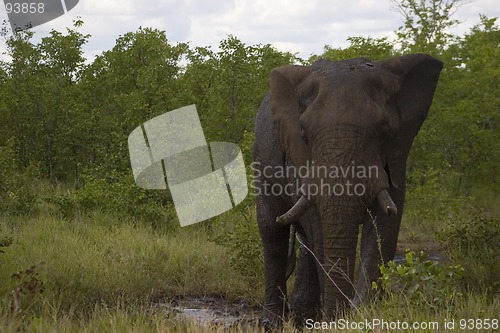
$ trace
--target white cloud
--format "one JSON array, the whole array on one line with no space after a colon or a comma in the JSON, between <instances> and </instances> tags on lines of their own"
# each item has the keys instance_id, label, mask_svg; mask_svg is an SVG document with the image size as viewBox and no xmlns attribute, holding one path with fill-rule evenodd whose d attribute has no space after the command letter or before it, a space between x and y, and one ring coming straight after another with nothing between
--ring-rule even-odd
<instances>
[{"instance_id":1,"label":"white cloud","mask_svg":"<svg viewBox=\"0 0 500 333\"><path fill-rule=\"evenodd\" d=\"M235 7L236 5L234 0L213 0L209 1L205 0L186 0L185 3L190 14L193 15L215 15L226 12L226 11L231 9Z\"/></svg>"},{"instance_id":2,"label":"white cloud","mask_svg":"<svg viewBox=\"0 0 500 333\"><path fill-rule=\"evenodd\" d=\"M191 22L191 30L190 39L196 44L204 40L209 40L211 45L215 44L227 34L233 34L248 43L270 43L281 49L287 47L289 51L298 52L305 57L315 52L320 52L325 44L345 45L347 36L370 35L380 36L379 30L385 34L393 31L397 26L398 14L390 10L388 1L383 7L378 0L361 0L346 2L326 0L311 0L304 2L285 0L272 1L266 0L236 0L234 8L227 8L216 15L212 13L205 15L201 14Z\"/></svg>"},{"instance_id":3,"label":"white cloud","mask_svg":"<svg viewBox=\"0 0 500 333\"><path fill-rule=\"evenodd\" d=\"M102 51L111 49L119 36L131 31L136 31L139 26L149 26L167 31L168 39L175 42L189 42L193 45L217 47L220 41L230 34L234 35L247 44L272 44L281 50L297 52L304 57L321 52L325 43L334 47L347 46L346 37L354 36L390 37L402 23L400 14L393 10L389 0L310 0L306 1L288 0L109 0L81 0L77 6L67 14L34 29L39 39L52 29L61 30L71 25L76 16L81 16L85 24L81 31L92 35L89 44L85 46L85 53L91 58ZM500 7L497 0L477 0L459 8L455 17L465 22L456 31L460 33L467 32L473 24L478 24L480 12L490 17L500 16ZM6 14L3 10L0 15L6 20Z\"/></svg>"}]
</instances>

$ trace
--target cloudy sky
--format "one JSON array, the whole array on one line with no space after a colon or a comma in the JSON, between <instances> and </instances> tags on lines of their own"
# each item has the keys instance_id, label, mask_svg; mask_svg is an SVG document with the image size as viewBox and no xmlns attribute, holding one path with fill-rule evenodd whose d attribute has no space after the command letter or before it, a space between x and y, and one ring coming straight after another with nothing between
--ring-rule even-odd
<instances>
[{"instance_id":1,"label":"cloudy sky","mask_svg":"<svg viewBox=\"0 0 500 333\"><path fill-rule=\"evenodd\" d=\"M98 54L113 47L117 38L127 32L134 31L140 26L165 30L170 41L175 42L189 42L193 45L217 47L218 43L229 34L235 35L247 44L271 44L281 50L295 52L305 58L313 54L320 54L326 44L336 47L343 47L347 45L346 38L350 36L393 37L396 29L403 24L401 17L389 0L201 0L80 0L77 6L68 13L54 20L34 28L36 40L45 36L53 29L64 31L79 15L85 23L80 32L93 36L84 48L87 58L91 60ZM471 26L479 22L479 13L493 18L500 16L500 7L497 0L475 0L460 6L454 17L464 22L454 31L460 33L467 32ZM0 9L0 20L7 20L7 15L5 9ZM0 45L0 49L5 49L5 45Z\"/></svg>"}]
</instances>

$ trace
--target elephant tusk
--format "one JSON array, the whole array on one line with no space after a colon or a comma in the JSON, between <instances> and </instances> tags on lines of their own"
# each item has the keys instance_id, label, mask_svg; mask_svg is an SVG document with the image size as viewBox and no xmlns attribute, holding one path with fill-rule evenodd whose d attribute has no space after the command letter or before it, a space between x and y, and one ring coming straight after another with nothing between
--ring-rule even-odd
<instances>
[{"instance_id":1,"label":"elephant tusk","mask_svg":"<svg viewBox=\"0 0 500 333\"><path fill-rule=\"evenodd\" d=\"M377 196L377 199L383 211L388 215L397 215L398 210L389 193L386 189L382 189Z\"/></svg>"},{"instance_id":2,"label":"elephant tusk","mask_svg":"<svg viewBox=\"0 0 500 333\"><path fill-rule=\"evenodd\" d=\"M292 208L284 214L276 218L276 222L283 225L287 225L290 224L298 219L306 212L310 205L310 201L305 197L307 196L302 195Z\"/></svg>"}]
</instances>

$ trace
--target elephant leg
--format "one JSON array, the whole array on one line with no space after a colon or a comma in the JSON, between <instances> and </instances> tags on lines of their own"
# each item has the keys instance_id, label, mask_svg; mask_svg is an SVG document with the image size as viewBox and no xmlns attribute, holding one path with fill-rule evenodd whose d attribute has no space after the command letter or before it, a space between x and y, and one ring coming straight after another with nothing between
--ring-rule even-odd
<instances>
[{"instance_id":1,"label":"elephant leg","mask_svg":"<svg viewBox=\"0 0 500 333\"><path fill-rule=\"evenodd\" d=\"M290 226L288 225L283 226L275 222L276 217L283 213L287 209L280 209L284 204L279 204L278 199L271 197L264 198L257 196L257 216L261 238L264 250L265 296L262 319L260 324L267 329L271 329L281 326L284 318L288 312L288 307L286 301L286 275Z\"/></svg>"},{"instance_id":2,"label":"elephant leg","mask_svg":"<svg viewBox=\"0 0 500 333\"><path fill-rule=\"evenodd\" d=\"M299 241L299 256L295 279L294 286L290 300L290 307L294 321L297 327L301 327L304 326L306 319L318 319L321 304L320 297L321 292L320 287L316 261L313 254L311 253L312 249L307 243L305 237L298 233Z\"/></svg>"},{"instance_id":3,"label":"elephant leg","mask_svg":"<svg viewBox=\"0 0 500 333\"><path fill-rule=\"evenodd\" d=\"M356 294L354 300L354 304L358 305L369 300L373 296L372 282L377 280L380 275L380 265L393 259L396 251L398 236L403 208L404 196L393 195L398 209L398 214L395 216L388 216L377 207L369 215L362 225L361 250L359 272L356 289Z\"/></svg>"}]
</instances>

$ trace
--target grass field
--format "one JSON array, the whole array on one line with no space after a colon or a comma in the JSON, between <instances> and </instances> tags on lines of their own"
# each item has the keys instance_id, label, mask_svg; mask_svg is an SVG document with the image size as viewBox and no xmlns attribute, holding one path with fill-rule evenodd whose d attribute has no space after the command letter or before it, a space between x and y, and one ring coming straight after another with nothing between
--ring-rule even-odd
<instances>
[{"instance_id":1,"label":"grass field","mask_svg":"<svg viewBox=\"0 0 500 333\"><path fill-rule=\"evenodd\" d=\"M258 307L263 298L262 271L257 232L252 205L244 212L230 212L207 224L180 229L165 230L107 213L95 211L66 218L52 211L28 217L2 216L0 222L1 238L13 240L11 245L0 248L5 252L0 254L0 332L219 332L260 331L250 324L230 328L187 321L153 304L195 296L214 296L228 302L244 299L251 305ZM346 315L345 319L353 323L372 321L389 324L399 322L419 323L420 328L407 330L413 332L494 332L484 325L499 317L500 305L498 294L498 260L478 261L474 255L464 256L462 252L446 247L446 243L431 235L443 233L458 219L464 226L475 220L496 218L498 212L492 208L475 217L463 211L457 214L453 203L447 202L448 209L437 211L440 206L422 202L417 196L410 196L401 236L401 247L411 246L415 250L426 249L432 246L443 253L449 264L461 265L466 269L458 291L461 296L447 302L424 304L402 294L391 294ZM377 326L372 329L358 330L372 332L394 332L394 326ZM490 205L492 201L474 202L474 207ZM455 323L455 330L446 329L445 324ZM292 330L292 323L285 323L285 331ZM460 330L462 322L468 330ZM437 324L430 330L423 327ZM473 242L466 246L481 246ZM474 319L473 324L462 320ZM442 277L429 275L435 280ZM346 331L339 328L335 332Z\"/></svg>"}]
</instances>

